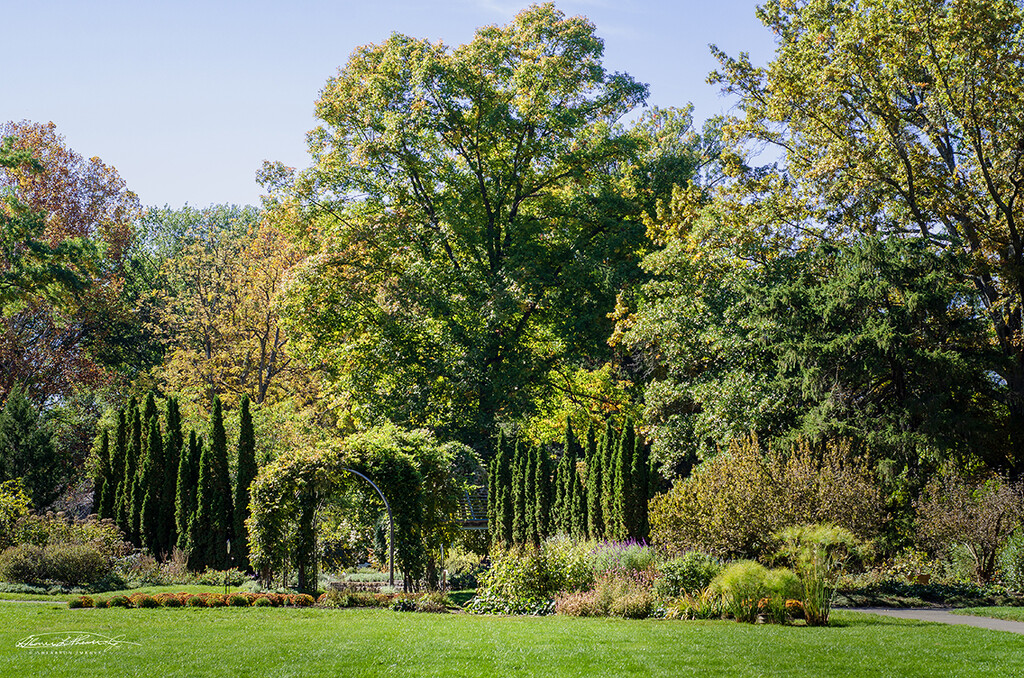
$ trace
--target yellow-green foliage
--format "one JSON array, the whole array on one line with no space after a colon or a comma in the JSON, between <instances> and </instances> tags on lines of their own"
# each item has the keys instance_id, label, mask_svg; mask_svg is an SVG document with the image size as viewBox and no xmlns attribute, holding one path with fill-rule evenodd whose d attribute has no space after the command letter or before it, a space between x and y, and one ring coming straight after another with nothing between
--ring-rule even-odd
<instances>
[{"instance_id":1,"label":"yellow-green foliage","mask_svg":"<svg viewBox=\"0 0 1024 678\"><path fill-rule=\"evenodd\" d=\"M23 518L28 515L31 502L20 479L0 482L0 550L14 544L14 530L17 523Z\"/></svg>"},{"instance_id":2,"label":"yellow-green foliage","mask_svg":"<svg viewBox=\"0 0 1024 678\"><path fill-rule=\"evenodd\" d=\"M787 600L799 598L801 592L799 579L791 570L780 568L769 570L758 562L744 560L735 562L724 569L710 584L709 591L720 598L725 612L741 622L755 622L761 612L768 614L776 621L785 621L785 604Z\"/></svg>"},{"instance_id":3,"label":"yellow-green foliage","mask_svg":"<svg viewBox=\"0 0 1024 678\"><path fill-rule=\"evenodd\" d=\"M780 532L777 536L782 543L780 554L788 558L797 573L807 622L811 625L827 625L829 617L835 582L845 563L860 551L861 545L858 539L847 530L836 526L819 524L792 526Z\"/></svg>"},{"instance_id":4,"label":"yellow-green foliage","mask_svg":"<svg viewBox=\"0 0 1024 678\"><path fill-rule=\"evenodd\" d=\"M846 528L865 540L875 535L882 519L882 496L877 483L866 462L854 456L848 444L830 442L820 451L803 442L782 450L762 450L756 438L751 437L701 465L694 475L653 499L650 505L651 541L674 552L695 549L724 556L758 556L771 549L773 534L788 526L809 523L832 523Z\"/></svg>"},{"instance_id":5,"label":"yellow-green foliage","mask_svg":"<svg viewBox=\"0 0 1024 678\"><path fill-rule=\"evenodd\" d=\"M525 546L491 552L491 568L479 578L487 591L506 600L527 600L549 598L561 591L576 591L591 587L594 577L589 560L589 544L572 542L566 539L549 539L539 547Z\"/></svg>"}]
</instances>

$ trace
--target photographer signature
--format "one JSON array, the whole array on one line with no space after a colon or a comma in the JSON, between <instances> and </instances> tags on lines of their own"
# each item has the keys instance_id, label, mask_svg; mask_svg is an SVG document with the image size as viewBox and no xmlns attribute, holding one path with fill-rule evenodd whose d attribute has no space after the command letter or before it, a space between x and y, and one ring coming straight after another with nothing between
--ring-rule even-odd
<instances>
[{"instance_id":1,"label":"photographer signature","mask_svg":"<svg viewBox=\"0 0 1024 678\"><path fill-rule=\"evenodd\" d=\"M17 648L38 649L52 649L85 648L89 646L100 646L106 649L123 645L133 645L140 646L140 643L123 640L123 636L111 637L100 634L88 632L50 632L31 635L21 639L16 644Z\"/></svg>"}]
</instances>

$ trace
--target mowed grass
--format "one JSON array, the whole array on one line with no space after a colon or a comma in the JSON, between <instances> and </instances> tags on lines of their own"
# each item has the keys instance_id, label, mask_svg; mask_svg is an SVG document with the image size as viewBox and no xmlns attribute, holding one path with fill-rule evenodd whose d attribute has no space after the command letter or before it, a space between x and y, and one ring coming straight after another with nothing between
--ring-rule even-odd
<instances>
[{"instance_id":1,"label":"mowed grass","mask_svg":"<svg viewBox=\"0 0 1024 678\"><path fill-rule=\"evenodd\" d=\"M817 628L740 625L732 622L631 621L608 619L483 617L461 614L436 615L375 610L335 610L287 608L69 609L58 604L0 603L0 676L448 676L675 676L698 675L743 676L995 676L1024 675L1024 636L956 626L937 625L836 612L837 627ZM54 650L18 648L16 643L30 634L91 632L136 643L100 650L95 647Z\"/></svg>"},{"instance_id":2,"label":"mowed grass","mask_svg":"<svg viewBox=\"0 0 1024 678\"><path fill-rule=\"evenodd\" d=\"M989 617L1007 620L1024 622L1024 608L1020 607L974 607L951 610L954 614L972 615Z\"/></svg>"}]
</instances>

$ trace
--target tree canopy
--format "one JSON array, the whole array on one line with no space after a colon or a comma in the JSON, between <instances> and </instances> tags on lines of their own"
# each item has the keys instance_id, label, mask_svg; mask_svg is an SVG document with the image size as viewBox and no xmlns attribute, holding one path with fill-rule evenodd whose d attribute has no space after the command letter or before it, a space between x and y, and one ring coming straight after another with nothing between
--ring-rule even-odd
<instances>
[{"instance_id":1,"label":"tree canopy","mask_svg":"<svg viewBox=\"0 0 1024 678\"><path fill-rule=\"evenodd\" d=\"M621 283L637 274L635 253L643 238L638 206L625 198L625 167L647 145L615 122L647 97L646 87L627 75L606 72L601 63L603 45L591 23L582 17L567 18L550 3L523 10L509 25L482 27L470 43L454 48L396 34L381 44L361 47L325 87L316 107L323 124L308 135L314 166L294 176L281 166L265 167L264 182L279 189L277 210L314 252L293 274L288 314L310 360L327 366L360 419L426 425L487 450L495 422L526 413L554 370L572 362L607 355L608 313Z\"/></svg>"},{"instance_id":2,"label":"tree canopy","mask_svg":"<svg viewBox=\"0 0 1024 678\"><path fill-rule=\"evenodd\" d=\"M722 65L710 78L740 98L741 115L734 132L745 141L768 142L782 148L789 193L801 207L805 218L836 233L855 231L893 236L914 233L940 246L963 253L970 266L949 273L971 281L1004 359L989 365L1008 386L1003 400L1015 425L1014 453L1007 463L1018 474L1024 467L1024 347L1021 316L1024 276L1019 198L1024 180L1021 158L1024 124L1018 110L1024 73L1020 52L1024 35L1024 7L1012 0L769 0L757 13L778 38L776 56L767 67L755 67L744 54L735 59L716 50Z\"/></svg>"}]
</instances>

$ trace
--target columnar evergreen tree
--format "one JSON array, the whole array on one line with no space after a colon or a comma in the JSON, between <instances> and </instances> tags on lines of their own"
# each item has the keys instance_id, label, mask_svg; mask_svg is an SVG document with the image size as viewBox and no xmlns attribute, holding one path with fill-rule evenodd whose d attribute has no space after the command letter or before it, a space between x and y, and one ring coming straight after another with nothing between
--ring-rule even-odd
<instances>
[{"instance_id":1,"label":"columnar evergreen tree","mask_svg":"<svg viewBox=\"0 0 1024 678\"><path fill-rule=\"evenodd\" d=\"M183 448L177 472L177 487L175 505L175 520L178 537L177 544L178 548L187 553L191 550L193 541L190 527L196 508L196 498L199 479L199 468L202 445L202 437L197 438L194 429L190 434L187 448Z\"/></svg>"},{"instance_id":2,"label":"columnar evergreen tree","mask_svg":"<svg viewBox=\"0 0 1024 678\"><path fill-rule=\"evenodd\" d=\"M588 464L596 448L596 438L593 425L589 423L585 437L580 458L582 465L579 480L580 484L578 498L579 505L578 509L579 531L580 537L585 539L590 537L589 528L589 498L588 483L589 477Z\"/></svg>"},{"instance_id":3,"label":"columnar evergreen tree","mask_svg":"<svg viewBox=\"0 0 1024 678\"><path fill-rule=\"evenodd\" d=\"M500 542L498 526L500 522L499 517L497 513L498 497L500 493L500 488L498 476L498 451L496 446L495 451L495 455L487 464L488 473L487 480L487 504L488 538L489 543L496 543Z\"/></svg>"},{"instance_id":4,"label":"columnar evergreen tree","mask_svg":"<svg viewBox=\"0 0 1024 678\"><path fill-rule=\"evenodd\" d=\"M604 465L603 442L597 442L592 427L588 436L587 504L588 534L591 539L601 539L604 535L604 529L602 493L604 482ZM589 445L589 439L594 439L594 445Z\"/></svg>"},{"instance_id":5,"label":"columnar evergreen tree","mask_svg":"<svg viewBox=\"0 0 1024 678\"><path fill-rule=\"evenodd\" d=\"M627 537L640 541L644 541L649 537L648 504L650 492L649 487L651 482L649 446L642 436L636 436L630 474L631 479L629 519L627 523Z\"/></svg>"},{"instance_id":6,"label":"columnar evergreen tree","mask_svg":"<svg viewBox=\"0 0 1024 678\"><path fill-rule=\"evenodd\" d=\"M512 539L510 543L523 544L529 540L529 529L528 518L526 514L529 458L527 447L525 442L517 440L515 444L515 450L513 460L513 475L512 492L513 500Z\"/></svg>"},{"instance_id":7,"label":"columnar evergreen tree","mask_svg":"<svg viewBox=\"0 0 1024 678\"><path fill-rule=\"evenodd\" d=\"M96 454L96 465L94 478L93 511L98 517L103 518L108 516L103 515L104 509L103 500L104 494L108 494L110 486L114 484L111 479L109 433L105 427L99 435L100 440Z\"/></svg>"},{"instance_id":8,"label":"columnar evergreen tree","mask_svg":"<svg viewBox=\"0 0 1024 678\"><path fill-rule=\"evenodd\" d=\"M607 422L599 447L602 460L602 470L601 503L604 528L601 539L614 539L618 525L617 514L615 502L615 492L618 479L617 474L618 468L617 459L618 437L610 422Z\"/></svg>"},{"instance_id":9,"label":"columnar evergreen tree","mask_svg":"<svg viewBox=\"0 0 1024 678\"><path fill-rule=\"evenodd\" d=\"M110 499L111 505L109 518L113 519L115 523L119 523L118 514L118 507L120 506L124 483L124 472L127 438L127 423L125 411L122 407L118 412L117 422L110 459L110 469L112 481L110 488Z\"/></svg>"},{"instance_id":10,"label":"columnar evergreen tree","mask_svg":"<svg viewBox=\"0 0 1024 678\"><path fill-rule=\"evenodd\" d=\"M569 477L569 454L564 450L555 468L554 483L554 499L551 509L553 532L561 534L569 534L569 513L567 509L570 499L568 495L569 489L568 481Z\"/></svg>"},{"instance_id":11,"label":"columnar evergreen tree","mask_svg":"<svg viewBox=\"0 0 1024 678\"><path fill-rule=\"evenodd\" d=\"M147 396L140 422L140 444L136 472L133 479L132 500L132 525L136 546L148 546L145 530L142 524L143 505L147 493L149 480L144 469L145 463L149 455L150 435L150 422L156 419L159 434L158 412L155 400L155 395L151 390ZM160 444L162 449L162 438Z\"/></svg>"},{"instance_id":12,"label":"columnar evergreen tree","mask_svg":"<svg viewBox=\"0 0 1024 678\"><path fill-rule=\"evenodd\" d=\"M138 545L137 515L134 511L137 471L142 448L142 425L141 414L137 403L133 398L129 406L129 433L122 494L122 501L119 506L118 521L122 529L131 541Z\"/></svg>"},{"instance_id":13,"label":"columnar evergreen tree","mask_svg":"<svg viewBox=\"0 0 1024 678\"><path fill-rule=\"evenodd\" d=\"M496 498L496 513L499 520L498 524L500 528L500 540L506 544L512 543L513 533L513 513L514 509L513 478L513 466L514 444L506 439L503 434L500 434L496 460L497 464L497 474L500 491Z\"/></svg>"},{"instance_id":14,"label":"columnar evergreen tree","mask_svg":"<svg viewBox=\"0 0 1024 678\"><path fill-rule=\"evenodd\" d=\"M563 481L565 494L564 503L565 523L564 530L566 534L579 538L585 538L585 520L581 527L580 514L583 509L581 502L581 491L578 464L584 458L585 452L570 423L567 423L565 451L568 458L567 469L567 474Z\"/></svg>"},{"instance_id":15,"label":"columnar evergreen tree","mask_svg":"<svg viewBox=\"0 0 1024 678\"><path fill-rule=\"evenodd\" d=\"M241 404L240 429L239 433L236 487L235 491L233 537L231 556L237 567L249 569L248 533L245 523L250 514L249 507L250 498L249 491L252 482L255 478L258 470L255 458L255 440L253 424L248 396L244 394Z\"/></svg>"},{"instance_id":16,"label":"columnar evergreen tree","mask_svg":"<svg viewBox=\"0 0 1024 678\"><path fill-rule=\"evenodd\" d=\"M154 556L161 557L166 554L167 546L162 540L166 531L162 512L163 504L162 493L166 471L163 458L164 448L160 430L159 419L154 408L152 416L147 418L146 425L148 431L145 452L139 470L139 493L142 497L139 510L140 533L142 546L147 547Z\"/></svg>"},{"instance_id":17,"label":"columnar evergreen tree","mask_svg":"<svg viewBox=\"0 0 1024 678\"><path fill-rule=\"evenodd\" d=\"M537 446L530 444L526 444L526 466L524 475L525 481L524 514L524 520L526 527L525 543L539 544L538 505L538 471L539 459Z\"/></svg>"},{"instance_id":18,"label":"columnar evergreen tree","mask_svg":"<svg viewBox=\"0 0 1024 678\"><path fill-rule=\"evenodd\" d=\"M615 476L614 493L611 504L614 508L614 528L610 537L617 539L627 539L631 523L635 523L636 517L633 513L635 508L633 479L631 475L636 442L634 425L630 419L626 424L615 446Z\"/></svg>"},{"instance_id":19,"label":"columnar evergreen tree","mask_svg":"<svg viewBox=\"0 0 1024 678\"><path fill-rule=\"evenodd\" d=\"M566 483L567 524L566 528L567 534L578 539L586 539L585 495L578 468L579 463L582 459L582 447L576 451L580 456L571 459L568 466L569 474Z\"/></svg>"},{"instance_id":20,"label":"columnar evergreen tree","mask_svg":"<svg viewBox=\"0 0 1024 678\"><path fill-rule=\"evenodd\" d=\"M176 499L177 489L177 479L183 443L179 406L176 398L171 397L166 402L166 432L164 444L164 480L161 495L162 500L161 511L163 530L160 540L169 553L177 543Z\"/></svg>"},{"instance_id":21,"label":"columnar evergreen tree","mask_svg":"<svg viewBox=\"0 0 1024 678\"><path fill-rule=\"evenodd\" d=\"M233 517L230 485L228 469L226 436L224 428L222 408L219 397L215 397L211 422L210 444L201 452L196 511L194 515L195 526L192 530L194 541L188 564L194 569L204 569L208 567L223 569L228 566L227 545Z\"/></svg>"},{"instance_id":22,"label":"columnar evergreen tree","mask_svg":"<svg viewBox=\"0 0 1024 678\"><path fill-rule=\"evenodd\" d=\"M534 542L539 545L551 532L551 510L552 494L551 461L549 451L542 446L537 446L535 454L534 488L535 498Z\"/></svg>"}]
</instances>

